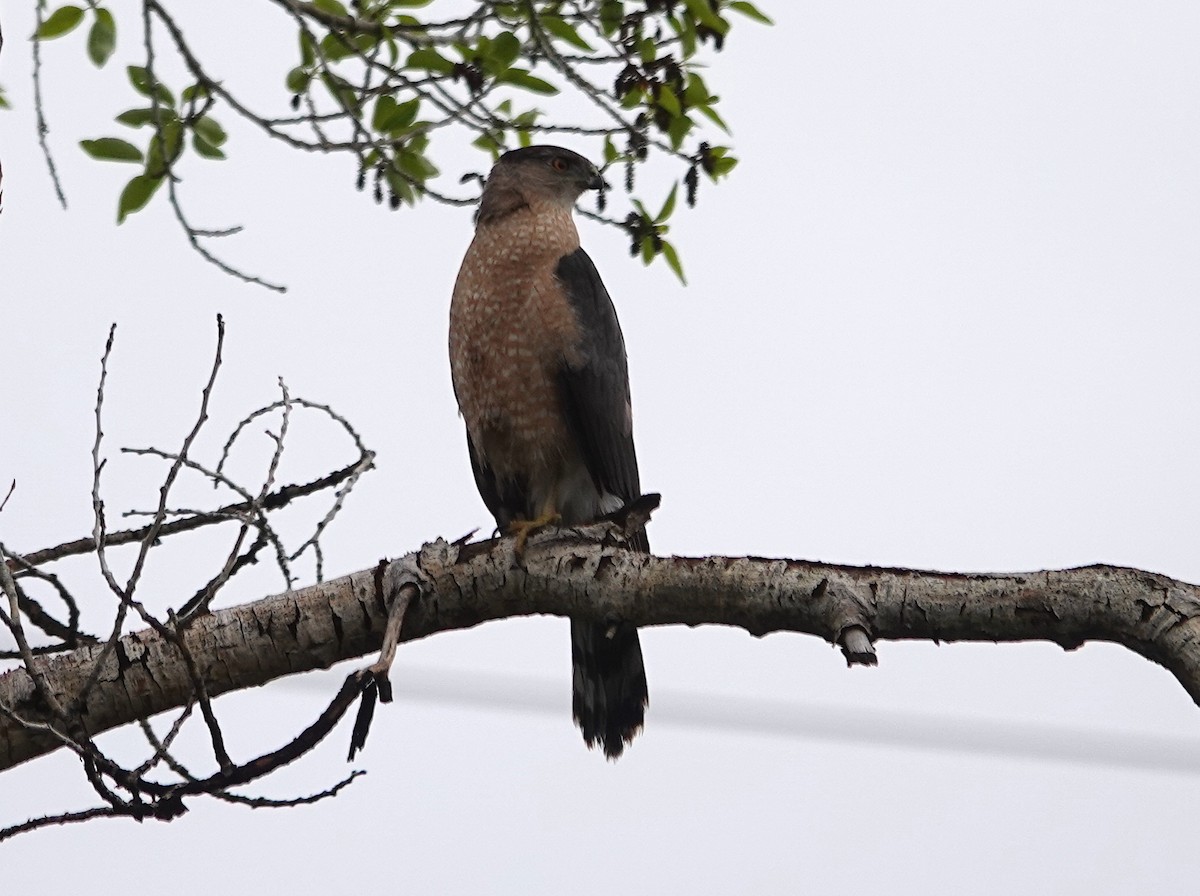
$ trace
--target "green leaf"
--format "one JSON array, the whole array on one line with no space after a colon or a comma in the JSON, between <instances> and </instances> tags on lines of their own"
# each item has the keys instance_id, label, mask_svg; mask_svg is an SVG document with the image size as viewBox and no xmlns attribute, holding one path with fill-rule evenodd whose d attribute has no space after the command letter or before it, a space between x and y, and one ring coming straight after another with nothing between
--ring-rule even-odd
<instances>
[{"instance_id":1,"label":"green leaf","mask_svg":"<svg viewBox=\"0 0 1200 896\"><path fill-rule=\"evenodd\" d=\"M683 140L693 127L693 121L686 115L682 115L672 119L667 132L671 142L672 149L678 150L682 144Z\"/></svg>"},{"instance_id":2,"label":"green leaf","mask_svg":"<svg viewBox=\"0 0 1200 896\"><path fill-rule=\"evenodd\" d=\"M774 25L774 21L761 12L751 3L744 0L736 0L728 5L730 8L737 11L747 17L766 25Z\"/></svg>"},{"instance_id":3,"label":"green leaf","mask_svg":"<svg viewBox=\"0 0 1200 896\"><path fill-rule=\"evenodd\" d=\"M389 166L385 173L385 179L392 193L396 195L402 203L415 204L417 196L412 185L397 171Z\"/></svg>"},{"instance_id":4,"label":"green leaf","mask_svg":"<svg viewBox=\"0 0 1200 896\"><path fill-rule=\"evenodd\" d=\"M685 0L685 4L689 12L695 20L719 33L723 34L728 31L729 26L711 7L708 0Z\"/></svg>"},{"instance_id":5,"label":"green leaf","mask_svg":"<svg viewBox=\"0 0 1200 896\"><path fill-rule=\"evenodd\" d=\"M605 165L610 164L620 156L620 152L616 148L611 139L611 135L606 135L603 148L603 156Z\"/></svg>"},{"instance_id":6,"label":"green leaf","mask_svg":"<svg viewBox=\"0 0 1200 896\"><path fill-rule=\"evenodd\" d=\"M218 146L211 143L202 136L198 131L193 134L193 147L197 154L204 158L219 160L227 158L224 153Z\"/></svg>"},{"instance_id":7,"label":"green leaf","mask_svg":"<svg viewBox=\"0 0 1200 896\"><path fill-rule=\"evenodd\" d=\"M678 184L677 182L673 187L657 217L654 220L655 223L661 223L665 221L670 217L674 210L676 203Z\"/></svg>"},{"instance_id":8,"label":"green leaf","mask_svg":"<svg viewBox=\"0 0 1200 896\"><path fill-rule=\"evenodd\" d=\"M673 90L664 83L659 88L658 94L656 98L657 105L664 109L672 116L677 116L681 114L682 110L681 106L677 97Z\"/></svg>"},{"instance_id":9,"label":"green leaf","mask_svg":"<svg viewBox=\"0 0 1200 896\"><path fill-rule=\"evenodd\" d=\"M293 94L298 94L302 93L307 89L312 77L312 75L303 67L296 67L291 70L286 77L286 86L289 92Z\"/></svg>"},{"instance_id":10,"label":"green leaf","mask_svg":"<svg viewBox=\"0 0 1200 896\"><path fill-rule=\"evenodd\" d=\"M710 151L709 178L716 183L721 177L729 174L738 163L738 159L726 154L728 150L724 147L715 147Z\"/></svg>"},{"instance_id":11,"label":"green leaf","mask_svg":"<svg viewBox=\"0 0 1200 896\"><path fill-rule=\"evenodd\" d=\"M643 100L645 99L646 93L641 87L630 90L620 101L621 108L632 109L642 104Z\"/></svg>"},{"instance_id":12,"label":"green leaf","mask_svg":"<svg viewBox=\"0 0 1200 896\"><path fill-rule=\"evenodd\" d=\"M321 42L321 53L328 62L336 62L356 54L357 50L353 43L339 33L334 32L327 35Z\"/></svg>"},{"instance_id":13,"label":"green leaf","mask_svg":"<svg viewBox=\"0 0 1200 896\"><path fill-rule=\"evenodd\" d=\"M383 94L378 97L372 117L371 128L378 132L385 132L384 124L395 111L398 105L394 97L389 94Z\"/></svg>"},{"instance_id":14,"label":"green leaf","mask_svg":"<svg viewBox=\"0 0 1200 896\"><path fill-rule=\"evenodd\" d=\"M146 96L150 96L149 81L149 77L146 68L139 66L132 66L127 66L127 72L130 82L139 93Z\"/></svg>"},{"instance_id":15,"label":"green leaf","mask_svg":"<svg viewBox=\"0 0 1200 896\"><path fill-rule=\"evenodd\" d=\"M364 56L370 53L381 39L378 35L366 34L359 34L352 37L348 37L340 32L331 32L321 42L321 52L327 62L336 62L352 56Z\"/></svg>"},{"instance_id":16,"label":"green leaf","mask_svg":"<svg viewBox=\"0 0 1200 896\"><path fill-rule=\"evenodd\" d=\"M535 108L519 114L513 117L511 123L511 127L521 130L527 131L535 125L542 112Z\"/></svg>"},{"instance_id":17,"label":"green leaf","mask_svg":"<svg viewBox=\"0 0 1200 896\"><path fill-rule=\"evenodd\" d=\"M719 114L707 104L701 104L696 107L696 110L707 117L712 121L726 133L731 134L730 129Z\"/></svg>"},{"instance_id":18,"label":"green leaf","mask_svg":"<svg viewBox=\"0 0 1200 896\"><path fill-rule=\"evenodd\" d=\"M600 18L601 28L606 37L610 37L619 29L624 19L624 9L622 0L604 0L600 8Z\"/></svg>"},{"instance_id":19,"label":"green leaf","mask_svg":"<svg viewBox=\"0 0 1200 896\"><path fill-rule=\"evenodd\" d=\"M117 223L121 225L128 216L137 212L146 206L162 182L162 177L151 176L146 174L139 174L132 178L126 185L121 194L118 205Z\"/></svg>"},{"instance_id":20,"label":"green leaf","mask_svg":"<svg viewBox=\"0 0 1200 896\"><path fill-rule=\"evenodd\" d=\"M50 16L45 19L35 33L36 38L46 40L59 37L68 33L80 24L84 14L83 9L77 6L65 5L55 10Z\"/></svg>"},{"instance_id":21,"label":"green leaf","mask_svg":"<svg viewBox=\"0 0 1200 896\"><path fill-rule=\"evenodd\" d=\"M343 79L326 68L319 77L329 93L339 105L357 115L360 111L359 98L355 90Z\"/></svg>"},{"instance_id":22,"label":"green leaf","mask_svg":"<svg viewBox=\"0 0 1200 896\"><path fill-rule=\"evenodd\" d=\"M454 64L449 60L443 57L434 49L430 47L425 47L416 50L409 54L405 62L405 68L412 68L423 69L443 74L450 74L454 69Z\"/></svg>"},{"instance_id":23,"label":"green leaf","mask_svg":"<svg viewBox=\"0 0 1200 896\"><path fill-rule=\"evenodd\" d=\"M193 125L194 133L215 148L221 146L227 141L227 134L216 120L206 115L198 119Z\"/></svg>"},{"instance_id":24,"label":"green leaf","mask_svg":"<svg viewBox=\"0 0 1200 896\"><path fill-rule=\"evenodd\" d=\"M680 18L678 31L681 47L683 59L688 60L696 54L698 38L695 28L695 23L690 17L684 16Z\"/></svg>"},{"instance_id":25,"label":"green leaf","mask_svg":"<svg viewBox=\"0 0 1200 896\"><path fill-rule=\"evenodd\" d=\"M399 170L413 180L421 182L438 174L439 170L421 153L402 150L396 154L395 165Z\"/></svg>"},{"instance_id":26,"label":"green leaf","mask_svg":"<svg viewBox=\"0 0 1200 896\"><path fill-rule=\"evenodd\" d=\"M115 120L124 125L135 128L155 124L155 114L153 108L143 108L141 109L130 109L117 116ZM158 118L163 124L176 118L174 110L160 107L158 111Z\"/></svg>"},{"instance_id":27,"label":"green leaf","mask_svg":"<svg viewBox=\"0 0 1200 896\"><path fill-rule=\"evenodd\" d=\"M80 144L84 151L91 157L99 160L122 161L140 163L144 160L142 151L127 141L113 137L106 137L93 140L82 140Z\"/></svg>"},{"instance_id":28,"label":"green leaf","mask_svg":"<svg viewBox=\"0 0 1200 896\"><path fill-rule=\"evenodd\" d=\"M484 132L472 142L472 145L491 154L493 159L497 158L503 146L491 133Z\"/></svg>"},{"instance_id":29,"label":"green leaf","mask_svg":"<svg viewBox=\"0 0 1200 896\"><path fill-rule=\"evenodd\" d=\"M314 0L313 6L320 10L333 15L348 17L349 14L345 6L337 0Z\"/></svg>"},{"instance_id":30,"label":"green leaf","mask_svg":"<svg viewBox=\"0 0 1200 896\"><path fill-rule=\"evenodd\" d=\"M520 40L510 31L502 31L492 41L487 53L489 64L487 68L494 73L498 74L508 69L520 54L521 48Z\"/></svg>"},{"instance_id":31,"label":"green leaf","mask_svg":"<svg viewBox=\"0 0 1200 896\"><path fill-rule=\"evenodd\" d=\"M672 244L664 240L661 244L661 253L669 266L683 285L687 286L687 281L682 268L677 252Z\"/></svg>"},{"instance_id":32,"label":"green leaf","mask_svg":"<svg viewBox=\"0 0 1200 896\"><path fill-rule=\"evenodd\" d=\"M416 118L421 102L418 97L400 104L390 95L382 95L377 101L372 121L372 128L378 132L389 134L396 134L408 128Z\"/></svg>"},{"instance_id":33,"label":"green leaf","mask_svg":"<svg viewBox=\"0 0 1200 896\"><path fill-rule=\"evenodd\" d=\"M592 52L593 49L571 24L560 18L553 16L541 16L540 22L544 29L553 36L585 52Z\"/></svg>"},{"instance_id":34,"label":"green leaf","mask_svg":"<svg viewBox=\"0 0 1200 896\"><path fill-rule=\"evenodd\" d=\"M383 40L388 53L387 65L392 68L396 68L399 58L399 45L393 33L389 32L384 35Z\"/></svg>"},{"instance_id":35,"label":"green leaf","mask_svg":"<svg viewBox=\"0 0 1200 896\"><path fill-rule=\"evenodd\" d=\"M684 94L684 100L689 106L693 106L717 100L709 92L702 78L696 72L690 72Z\"/></svg>"},{"instance_id":36,"label":"green leaf","mask_svg":"<svg viewBox=\"0 0 1200 896\"><path fill-rule=\"evenodd\" d=\"M0 109L11 109L11 106L5 94L2 86L0 86Z\"/></svg>"},{"instance_id":37,"label":"green leaf","mask_svg":"<svg viewBox=\"0 0 1200 896\"><path fill-rule=\"evenodd\" d=\"M498 78L498 82L505 83L532 92L547 95L553 95L559 92L557 87L537 77L522 69L512 68Z\"/></svg>"},{"instance_id":38,"label":"green leaf","mask_svg":"<svg viewBox=\"0 0 1200 896\"><path fill-rule=\"evenodd\" d=\"M183 147L183 129L179 120L172 120L165 123L160 131L151 137L146 159L146 171L148 176L159 177L164 175L169 167L179 158Z\"/></svg>"},{"instance_id":39,"label":"green leaf","mask_svg":"<svg viewBox=\"0 0 1200 896\"><path fill-rule=\"evenodd\" d=\"M153 110L149 108L143 108L141 109L131 109L124 112L117 116L115 120L120 123L130 127L140 127L154 122Z\"/></svg>"},{"instance_id":40,"label":"green leaf","mask_svg":"<svg viewBox=\"0 0 1200 896\"><path fill-rule=\"evenodd\" d=\"M174 95L161 82L155 81L153 92L151 88L150 74L147 69L142 66L127 66L127 72L131 83L137 92L147 97L156 95L160 103L167 106L174 106Z\"/></svg>"},{"instance_id":41,"label":"green leaf","mask_svg":"<svg viewBox=\"0 0 1200 896\"><path fill-rule=\"evenodd\" d=\"M181 93L181 100L185 103L190 103L207 99L211 95L208 87L200 82L186 86Z\"/></svg>"},{"instance_id":42,"label":"green leaf","mask_svg":"<svg viewBox=\"0 0 1200 896\"><path fill-rule=\"evenodd\" d=\"M97 7L95 11L95 20L90 28L87 43L87 54L96 67L103 67L114 52L116 44L116 26L114 17L110 11L102 7Z\"/></svg>"},{"instance_id":43,"label":"green leaf","mask_svg":"<svg viewBox=\"0 0 1200 896\"><path fill-rule=\"evenodd\" d=\"M650 236L645 236L641 241L640 248L640 252L643 263L647 265L651 262L656 253L655 250L654 239Z\"/></svg>"},{"instance_id":44,"label":"green leaf","mask_svg":"<svg viewBox=\"0 0 1200 896\"><path fill-rule=\"evenodd\" d=\"M314 38L308 30L306 29L300 31L300 46L302 65L306 67L313 65L316 59Z\"/></svg>"},{"instance_id":45,"label":"green leaf","mask_svg":"<svg viewBox=\"0 0 1200 896\"><path fill-rule=\"evenodd\" d=\"M400 104L397 108L395 113L385 124L386 128L392 133L408 128L416 119L420 109L421 101L419 97Z\"/></svg>"}]
</instances>

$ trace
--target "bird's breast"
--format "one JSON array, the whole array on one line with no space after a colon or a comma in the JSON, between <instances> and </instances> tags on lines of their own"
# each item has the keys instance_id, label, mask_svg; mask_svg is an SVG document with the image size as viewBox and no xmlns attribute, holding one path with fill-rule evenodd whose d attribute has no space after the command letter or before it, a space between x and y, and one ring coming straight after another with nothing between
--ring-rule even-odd
<instances>
[{"instance_id":1,"label":"bird's breast","mask_svg":"<svg viewBox=\"0 0 1200 896\"><path fill-rule=\"evenodd\" d=\"M538 478L561 466L565 457L574 453L559 396L558 373L564 363L575 363L580 339L579 321L553 273L558 254L531 249L542 244L516 241L500 227L479 231L465 258L456 283L451 308L449 355L455 392L467 429L480 458L502 478Z\"/></svg>"}]
</instances>

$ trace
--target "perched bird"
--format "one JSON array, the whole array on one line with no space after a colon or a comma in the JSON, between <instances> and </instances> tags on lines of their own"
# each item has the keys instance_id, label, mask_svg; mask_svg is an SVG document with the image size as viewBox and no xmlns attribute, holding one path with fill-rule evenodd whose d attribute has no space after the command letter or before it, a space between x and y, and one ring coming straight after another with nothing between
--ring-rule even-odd
<instances>
[{"instance_id":1,"label":"perched bird","mask_svg":"<svg viewBox=\"0 0 1200 896\"><path fill-rule=\"evenodd\" d=\"M450 315L449 348L454 390L466 426L470 458L478 490L501 531L517 535L519 551L531 530L556 522L568 525L593 521L640 497L640 484L634 444L626 352L615 309L593 263L582 248L571 212L582 192L604 187L597 169L578 153L554 146L532 146L507 152L496 162L486 181L476 219L476 231L455 283ZM618 757L642 726L648 693L638 633L631 623L606 624L572 619L573 715L589 748L599 743L609 758ZM650 551L644 530L630 542L633 549Z\"/></svg>"}]
</instances>

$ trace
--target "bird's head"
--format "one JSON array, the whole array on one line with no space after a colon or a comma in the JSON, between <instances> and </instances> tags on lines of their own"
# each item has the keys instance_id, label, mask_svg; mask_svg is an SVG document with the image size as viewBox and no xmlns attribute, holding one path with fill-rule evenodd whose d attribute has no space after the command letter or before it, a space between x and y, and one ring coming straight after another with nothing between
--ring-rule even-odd
<instances>
[{"instance_id":1,"label":"bird's head","mask_svg":"<svg viewBox=\"0 0 1200 896\"><path fill-rule=\"evenodd\" d=\"M523 205L549 203L571 208L585 190L602 189L606 186L596 167L580 154L558 146L536 145L510 151L502 155L492 168L484 188L479 215L480 223Z\"/></svg>"}]
</instances>

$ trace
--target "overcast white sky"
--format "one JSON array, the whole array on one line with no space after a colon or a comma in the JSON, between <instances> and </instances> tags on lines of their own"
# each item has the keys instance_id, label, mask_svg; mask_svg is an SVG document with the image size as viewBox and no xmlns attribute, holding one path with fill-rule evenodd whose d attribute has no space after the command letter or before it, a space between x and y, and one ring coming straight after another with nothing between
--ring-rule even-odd
<instances>
[{"instance_id":1,"label":"overcast white sky","mask_svg":"<svg viewBox=\"0 0 1200 896\"><path fill-rule=\"evenodd\" d=\"M692 285L629 259L623 235L584 222L582 236L617 302L628 342L643 485L665 496L649 534L659 553L761 555L958 570L1023 570L1113 561L1200 582L1200 351L1200 5L1181 3L763 3L777 27L739 26L710 73L744 163L672 229ZM1166 671L1114 646L880 644L880 668L847 670L838 652L810 637L664 628L642 634L652 696L646 732L615 766L584 750L569 719L567 623L544 618L496 624L403 647L396 674L402 690L487 686L506 694L512 675L532 679L561 705L548 714L408 698L381 710L360 767L370 772L336 800L297 810L256 811L199 802L174 825L100 822L18 838L0 860L6 892L82 875L99 896L151 877L181 896L231 889L319 893L386 889L445 894L818 892L849 888L888 893L1191 893L1199 871L1200 775L887 745L913 725L949 747L972 734L971 719L1006 720L1017 743L1056 723L1132 737L1098 741L1152 765L1151 736L1200 739L1200 712ZM202 226L246 225L247 233L222 248L232 260L292 287L284 298L230 280L191 254L162 203L115 228L116 195L131 169L86 160L76 140L113 132L112 115L125 108L122 66L138 57L128 32L109 73L91 77L76 36L46 48L48 114L71 211L58 210L35 144L28 59L33 4L8 4L0 78L17 110L0 114L5 209L0 218L1 375L6 419L0 429L0 481L19 484L0 520L0 540L26 551L90 532L90 412L107 325L119 323L106 412L109 446L176 443L191 422L221 311L230 327L208 451L235 419L272 398L276 380L349 416L380 457L327 542L327 572L335 576L490 522L471 479L444 352L449 291L470 235L470 211L432 207L388 213L357 193L345 161L294 157L233 126L229 163L186 166L185 195ZM346 669L219 700L232 752L243 760L310 723ZM0 775L0 824L92 803L76 761L60 753ZM673 723L696 693L790 703L800 728L831 718L843 741ZM240 28L220 39L219 70L260 58L273 88L293 50L270 47L243 4L224 4L209 19ZM318 791L346 773L345 733L259 791L281 796ZM341 441L299 428L284 479L295 482L349 459ZM114 457L107 495L112 508L153 504L159 468ZM192 593L214 557L183 546L147 585L174 603ZM242 601L280 586L263 572L235 593ZM92 579L86 609L101 619L109 601ZM102 741L120 753L134 740L119 734Z\"/></svg>"}]
</instances>

